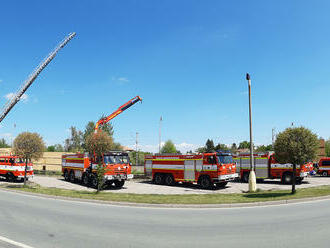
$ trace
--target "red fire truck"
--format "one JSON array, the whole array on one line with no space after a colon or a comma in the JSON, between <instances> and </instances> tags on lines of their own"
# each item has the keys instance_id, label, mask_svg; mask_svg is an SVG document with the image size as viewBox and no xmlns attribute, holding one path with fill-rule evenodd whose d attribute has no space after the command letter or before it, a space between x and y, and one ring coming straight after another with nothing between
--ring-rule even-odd
<instances>
[{"instance_id":1,"label":"red fire truck","mask_svg":"<svg viewBox=\"0 0 330 248\"><path fill-rule=\"evenodd\" d=\"M283 184L287 184L292 182L293 174L293 165L289 163L283 164L278 163L275 159L274 153L261 153L257 154L254 154L254 162L256 170L256 179L281 179ZM234 159L238 164L237 168L240 174L240 177L243 182L248 182L250 170L250 154L246 153L247 154L240 154L239 156L235 156ZM297 182L300 183L309 173L313 168L313 163L312 162L302 165L296 165L296 172Z\"/></svg>"},{"instance_id":2,"label":"red fire truck","mask_svg":"<svg viewBox=\"0 0 330 248\"><path fill-rule=\"evenodd\" d=\"M93 187L97 188L98 184L97 175L96 169L98 165L98 159L89 156L88 153L79 153L75 154L68 154L62 156L62 172L64 177L66 181L72 181L70 182L80 181L87 186L89 185ZM118 188L122 187L127 179L131 179L134 177L131 173L131 166L127 152L115 151L105 153L102 157L102 163L105 168L105 172L104 179L107 185L111 186L113 184Z\"/></svg>"},{"instance_id":3,"label":"red fire truck","mask_svg":"<svg viewBox=\"0 0 330 248\"><path fill-rule=\"evenodd\" d=\"M203 189L211 188L215 184L220 187L224 187L228 182L238 177L236 170L236 165L230 153L205 153L203 154L190 155L172 154L148 155L145 158L145 172L146 176L150 176L155 184L160 184L173 185L177 182L188 182L192 183L197 182Z\"/></svg>"},{"instance_id":4,"label":"red fire truck","mask_svg":"<svg viewBox=\"0 0 330 248\"><path fill-rule=\"evenodd\" d=\"M323 176L329 176L330 174L330 158L328 157L325 157L321 158L318 164L318 168L317 173Z\"/></svg>"},{"instance_id":5,"label":"red fire truck","mask_svg":"<svg viewBox=\"0 0 330 248\"><path fill-rule=\"evenodd\" d=\"M18 179L22 181L23 179L24 181L25 167L25 162L21 157L12 155L7 155L9 156L0 156L0 176L5 177L7 181L15 181ZM27 164L27 174L26 172L27 179L32 178L34 174L33 171L33 166L31 162Z\"/></svg>"}]
</instances>

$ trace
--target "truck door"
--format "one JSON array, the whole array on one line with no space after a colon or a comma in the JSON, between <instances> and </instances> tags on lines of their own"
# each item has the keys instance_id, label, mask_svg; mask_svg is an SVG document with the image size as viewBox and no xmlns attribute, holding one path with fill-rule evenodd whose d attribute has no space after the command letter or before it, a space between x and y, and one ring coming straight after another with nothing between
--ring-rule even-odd
<instances>
[{"instance_id":1,"label":"truck door","mask_svg":"<svg viewBox=\"0 0 330 248\"><path fill-rule=\"evenodd\" d=\"M151 176L152 174L152 160L146 160L145 164L145 168L146 176Z\"/></svg>"},{"instance_id":2,"label":"truck door","mask_svg":"<svg viewBox=\"0 0 330 248\"><path fill-rule=\"evenodd\" d=\"M196 166L195 160L185 160L184 163L184 178L185 180L194 181L195 179L195 164Z\"/></svg>"}]
</instances>

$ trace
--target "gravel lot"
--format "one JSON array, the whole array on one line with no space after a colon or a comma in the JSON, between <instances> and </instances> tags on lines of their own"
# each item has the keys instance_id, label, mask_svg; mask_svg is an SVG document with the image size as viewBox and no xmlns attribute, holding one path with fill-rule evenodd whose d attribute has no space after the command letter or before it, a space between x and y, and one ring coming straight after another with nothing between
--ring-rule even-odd
<instances>
[{"instance_id":1,"label":"gravel lot","mask_svg":"<svg viewBox=\"0 0 330 248\"><path fill-rule=\"evenodd\" d=\"M123 193L150 194L208 194L231 193L241 193L248 190L248 184L237 182L231 182L227 184L226 188L222 189L208 190L199 189L197 185L190 185L190 186L178 184L177 186L172 186L156 185L152 184L149 180L135 179L136 180L127 181L122 189L109 189L105 190L106 192ZM83 190L94 191L94 189L83 186L77 183L73 183L67 182L61 177L35 176L31 181L36 183L44 187L53 187L65 189L78 190ZM330 185L330 177L322 177L317 176L304 179L301 185L297 185L297 188L304 188L316 186L326 185ZM279 180L266 180L262 183L258 183L257 186L258 189L266 190L270 190L291 189L291 185L282 185ZM7 182L1 179L0 184L6 183ZM20 184L19 182L14 184Z\"/></svg>"}]
</instances>

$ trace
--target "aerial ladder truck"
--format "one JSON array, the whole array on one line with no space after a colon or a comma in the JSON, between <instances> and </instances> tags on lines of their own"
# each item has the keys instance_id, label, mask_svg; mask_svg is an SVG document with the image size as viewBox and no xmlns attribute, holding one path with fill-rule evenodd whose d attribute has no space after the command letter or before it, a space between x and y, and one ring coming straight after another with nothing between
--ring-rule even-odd
<instances>
[{"instance_id":1,"label":"aerial ladder truck","mask_svg":"<svg viewBox=\"0 0 330 248\"><path fill-rule=\"evenodd\" d=\"M102 158L99 158L94 154L82 153L62 155L62 170L65 180L73 182L78 181L82 181L83 184L87 186L89 185L95 188L98 188L97 167L100 159L105 169L104 178L105 184L109 186L113 185L117 188L121 188L127 179L132 179L134 174L131 174L131 166L127 152L119 151L110 151L103 154ZM95 126L94 134L96 134L102 126L136 103L143 100L138 96L136 96L118 108L118 109L108 116L100 119Z\"/></svg>"}]
</instances>

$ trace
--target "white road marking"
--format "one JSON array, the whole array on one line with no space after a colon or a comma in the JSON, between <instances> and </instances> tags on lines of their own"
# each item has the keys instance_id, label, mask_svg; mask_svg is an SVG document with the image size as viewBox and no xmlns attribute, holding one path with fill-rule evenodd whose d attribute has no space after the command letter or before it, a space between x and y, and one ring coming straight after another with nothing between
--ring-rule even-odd
<instances>
[{"instance_id":1,"label":"white road marking","mask_svg":"<svg viewBox=\"0 0 330 248\"><path fill-rule=\"evenodd\" d=\"M17 242L2 236L0 236L0 241L2 241L16 246L22 248L34 248L30 246L19 242Z\"/></svg>"}]
</instances>

